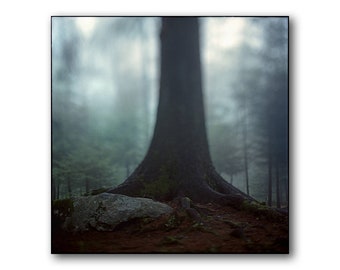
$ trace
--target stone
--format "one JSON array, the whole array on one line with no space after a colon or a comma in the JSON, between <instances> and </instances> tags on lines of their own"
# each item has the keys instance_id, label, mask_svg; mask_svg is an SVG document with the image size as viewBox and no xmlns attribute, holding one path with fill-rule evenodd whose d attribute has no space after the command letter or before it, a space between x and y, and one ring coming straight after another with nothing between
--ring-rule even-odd
<instances>
[{"instance_id":1,"label":"stone","mask_svg":"<svg viewBox=\"0 0 340 270\"><path fill-rule=\"evenodd\" d=\"M71 231L86 231L92 229L100 231L112 231L118 224L136 218L143 218L147 217L156 218L164 214L172 212L172 208L164 203L157 202L147 198L143 198L131 197L118 194L103 193L96 195L83 197L73 198L73 207L72 212L69 217L66 218L63 225L64 229Z\"/></svg>"}]
</instances>

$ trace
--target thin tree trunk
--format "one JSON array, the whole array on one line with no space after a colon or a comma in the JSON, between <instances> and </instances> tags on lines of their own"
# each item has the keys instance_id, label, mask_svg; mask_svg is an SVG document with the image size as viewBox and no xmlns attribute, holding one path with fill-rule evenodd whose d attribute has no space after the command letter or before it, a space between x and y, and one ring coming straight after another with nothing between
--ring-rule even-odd
<instances>
[{"instance_id":1,"label":"thin tree trunk","mask_svg":"<svg viewBox=\"0 0 340 270\"><path fill-rule=\"evenodd\" d=\"M285 177L285 180L283 184L284 184L284 188L285 196L287 206L288 208L289 198L289 193L288 188L289 190L288 183L288 175L286 179Z\"/></svg>"},{"instance_id":2,"label":"thin tree trunk","mask_svg":"<svg viewBox=\"0 0 340 270\"><path fill-rule=\"evenodd\" d=\"M145 134L145 144L146 146L149 142L150 132L150 112L149 108L150 94L150 88L149 79L147 75L148 71L148 59L147 59L149 55L148 52L149 48L143 44L146 42L143 42L143 38L148 38L147 33L145 30L145 26L143 21L139 26L140 26L140 34L139 32L141 39L141 57L142 57L140 62L141 66L140 68L142 73L141 78L142 102L143 114L145 122L144 122L143 126ZM128 177L131 174L129 173Z\"/></svg>"},{"instance_id":3,"label":"thin tree trunk","mask_svg":"<svg viewBox=\"0 0 340 270\"><path fill-rule=\"evenodd\" d=\"M242 144L243 156L243 165L245 176L245 189L248 196L249 194L249 179L248 152L248 125L247 120L248 122L247 115L247 97L245 92L243 88L242 87L238 90L241 92L241 108L239 116L240 129L241 135Z\"/></svg>"},{"instance_id":4,"label":"thin tree trunk","mask_svg":"<svg viewBox=\"0 0 340 270\"><path fill-rule=\"evenodd\" d=\"M125 165L126 173L126 177L129 177L130 175L130 166L128 162L127 161Z\"/></svg>"},{"instance_id":5,"label":"thin tree trunk","mask_svg":"<svg viewBox=\"0 0 340 270\"><path fill-rule=\"evenodd\" d=\"M249 180L248 165L248 161L247 146L245 146L244 149L244 164L245 176L246 192L248 196L249 194Z\"/></svg>"},{"instance_id":6,"label":"thin tree trunk","mask_svg":"<svg viewBox=\"0 0 340 270\"><path fill-rule=\"evenodd\" d=\"M71 181L69 177L67 179L67 186L68 196L71 197L72 195Z\"/></svg>"},{"instance_id":7,"label":"thin tree trunk","mask_svg":"<svg viewBox=\"0 0 340 270\"><path fill-rule=\"evenodd\" d=\"M85 193L91 192L90 191L90 182L88 176L85 181Z\"/></svg>"},{"instance_id":8,"label":"thin tree trunk","mask_svg":"<svg viewBox=\"0 0 340 270\"><path fill-rule=\"evenodd\" d=\"M58 181L56 189L56 199L59 199L60 197L60 184Z\"/></svg>"},{"instance_id":9,"label":"thin tree trunk","mask_svg":"<svg viewBox=\"0 0 340 270\"><path fill-rule=\"evenodd\" d=\"M242 129L243 149L244 166L245 176L245 186L247 195L249 195L249 185L248 158L248 139L247 120L247 105L246 96L244 96L244 113L242 121Z\"/></svg>"},{"instance_id":10,"label":"thin tree trunk","mask_svg":"<svg viewBox=\"0 0 340 270\"><path fill-rule=\"evenodd\" d=\"M272 206L272 156L271 149L269 149L268 152L268 183L267 200L267 204L270 206Z\"/></svg>"},{"instance_id":11,"label":"thin tree trunk","mask_svg":"<svg viewBox=\"0 0 340 270\"><path fill-rule=\"evenodd\" d=\"M56 200L56 193L57 193L56 189L56 185L54 181L52 179L52 195L51 193L52 197L51 195L52 199L52 200Z\"/></svg>"},{"instance_id":12,"label":"thin tree trunk","mask_svg":"<svg viewBox=\"0 0 340 270\"><path fill-rule=\"evenodd\" d=\"M279 208L281 207L281 196L280 191L281 193L280 185L279 168L278 162L277 160L275 165L276 179L276 207Z\"/></svg>"}]
</instances>

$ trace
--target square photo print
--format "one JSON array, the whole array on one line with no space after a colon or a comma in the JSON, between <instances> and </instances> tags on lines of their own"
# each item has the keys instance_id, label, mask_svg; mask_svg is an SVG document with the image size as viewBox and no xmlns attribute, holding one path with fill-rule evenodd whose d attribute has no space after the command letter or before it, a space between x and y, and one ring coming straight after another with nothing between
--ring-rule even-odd
<instances>
[{"instance_id":1,"label":"square photo print","mask_svg":"<svg viewBox=\"0 0 340 270\"><path fill-rule=\"evenodd\" d=\"M148 254L152 253L175 254L289 254L289 248L289 45L289 17L103 17L52 16L51 21L51 91L52 113L51 122L52 160L51 183L51 254Z\"/></svg>"}]
</instances>

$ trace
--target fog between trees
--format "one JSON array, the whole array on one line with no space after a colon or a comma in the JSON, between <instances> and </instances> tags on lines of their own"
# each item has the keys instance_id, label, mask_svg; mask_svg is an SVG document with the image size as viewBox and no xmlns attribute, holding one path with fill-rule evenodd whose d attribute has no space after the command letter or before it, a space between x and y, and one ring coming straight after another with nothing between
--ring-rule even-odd
<instances>
[{"instance_id":1,"label":"fog between trees","mask_svg":"<svg viewBox=\"0 0 340 270\"><path fill-rule=\"evenodd\" d=\"M125 180L144 157L152 136L158 99L159 79L159 44L160 18L138 17L98 17L94 18L52 17L52 194L54 199L81 195L93 189L116 186ZM269 18L259 17L238 18L228 17L200 18L201 57L206 120L210 151L215 168L229 182L259 200L272 204L286 205L288 197L288 17Z\"/></svg>"}]
</instances>

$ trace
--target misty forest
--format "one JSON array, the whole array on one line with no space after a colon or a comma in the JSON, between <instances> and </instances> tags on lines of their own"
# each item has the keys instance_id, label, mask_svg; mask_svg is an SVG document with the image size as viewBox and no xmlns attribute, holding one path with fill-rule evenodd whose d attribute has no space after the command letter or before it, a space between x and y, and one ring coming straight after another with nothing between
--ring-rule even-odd
<instances>
[{"instance_id":1,"label":"misty forest","mask_svg":"<svg viewBox=\"0 0 340 270\"><path fill-rule=\"evenodd\" d=\"M52 253L288 253L288 203L289 199L288 114L288 17L65 17L51 17L52 103L52 249Z\"/></svg>"}]
</instances>

